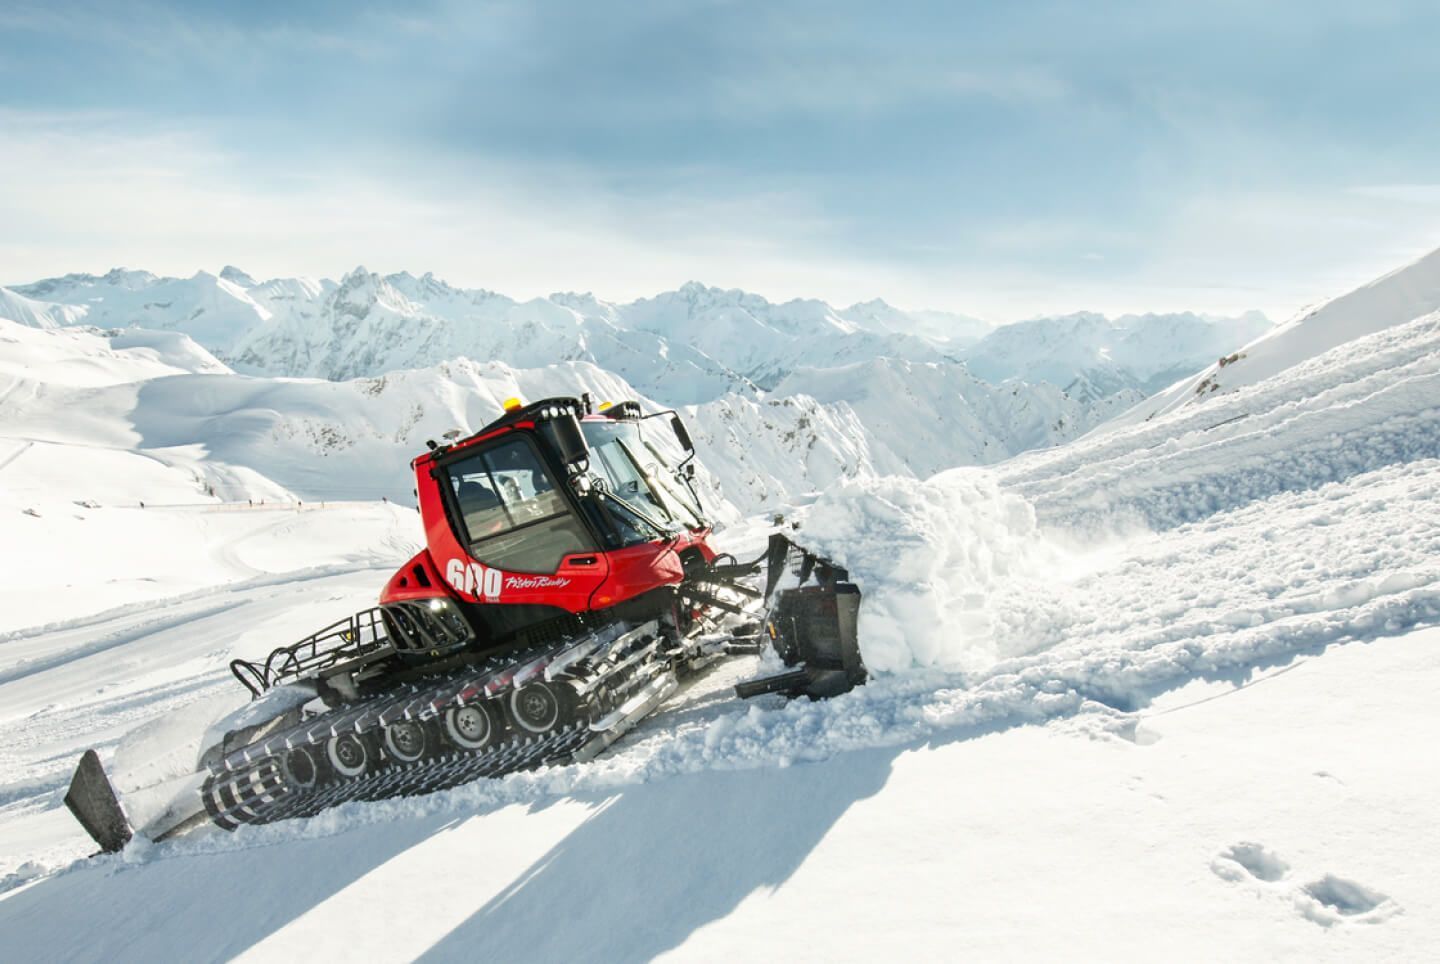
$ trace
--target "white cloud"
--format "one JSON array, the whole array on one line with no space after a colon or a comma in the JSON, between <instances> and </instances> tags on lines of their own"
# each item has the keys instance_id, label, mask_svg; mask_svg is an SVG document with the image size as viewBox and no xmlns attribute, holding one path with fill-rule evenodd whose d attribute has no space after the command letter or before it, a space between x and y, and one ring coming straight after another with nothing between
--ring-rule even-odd
<instances>
[{"instance_id":1,"label":"white cloud","mask_svg":"<svg viewBox=\"0 0 1440 964\"><path fill-rule=\"evenodd\" d=\"M301 273L334 277L360 262L378 270L431 270L457 284L491 287L520 298L579 288L616 301L650 295L691 279L757 291L771 298L821 297L837 305L877 297L912 308L945 308L1000 321L1085 308L1113 313L1158 310L1232 312L1257 307L1279 317L1368 280L1440 244L1440 224L1416 200L1431 186L1356 190L1332 196L1237 194L1177 198L1141 238L1134 231L1062 221L1024 220L978 239L982 256L946 258L944 248L917 246L910 263L842 254L834 239L847 228L796 190L717 197L652 189L629 195L601 188L583 168L495 165L427 156L377 158L366 174L349 158L297 160L279 153L268 166L224 151L199 133L152 128L117 113L43 114L0 110L0 226L0 283L17 283L67 271L103 271L118 264L182 276L234 262L257 276ZM696 169L675 182L716 187L723 173Z\"/></svg>"},{"instance_id":2,"label":"white cloud","mask_svg":"<svg viewBox=\"0 0 1440 964\"><path fill-rule=\"evenodd\" d=\"M1350 193L1358 196L1407 203L1431 205L1440 204L1440 184L1408 184L1387 184L1359 186L1351 189Z\"/></svg>"},{"instance_id":3,"label":"white cloud","mask_svg":"<svg viewBox=\"0 0 1440 964\"><path fill-rule=\"evenodd\" d=\"M1386 198L1370 197L1348 192L1295 194L1239 192L1186 198L1177 204L1155 240L1158 252L1147 273L1161 284L1210 289L1229 298L1249 290L1254 304L1282 317L1313 303L1345 293L1440 246L1440 225L1432 212Z\"/></svg>"},{"instance_id":4,"label":"white cloud","mask_svg":"<svg viewBox=\"0 0 1440 964\"><path fill-rule=\"evenodd\" d=\"M221 151L199 135L165 130L140 130L120 115L35 115L0 111L0 182L8 185L0 200L0 269L10 283L68 270L104 270L119 263L178 275L233 262L258 275L289 273L334 275L358 263L385 269L431 270L458 283L492 286L518 296L545 294L559 287L589 288L608 298L649 295L689 279L754 288L775 296L873 294L866 266L807 253L807 240L827 233L827 220L797 197L776 192L716 200L681 196L628 198L597 189L580 170L518 170L427 157L423 165L382 177L354 173L345 163L310 160L302 171L278 174Z\"/></svg>"},{"instance_id":5,"label":"white cloud","mask_svg":"<svg viewBox=\"0 0 1440 964\"><path fill-rule=\"evenodd\" d=\"M756 69L723 71L714 81L712 106L723 113L741 117L761 117L786 113L861 113L881 111L904 103L991 100L1016 104L1059 100L1069 93L1059 76L1042 68L1024 65L982 68L896 60L797 60L779 58Z\"/></svg>"}]
</instances>

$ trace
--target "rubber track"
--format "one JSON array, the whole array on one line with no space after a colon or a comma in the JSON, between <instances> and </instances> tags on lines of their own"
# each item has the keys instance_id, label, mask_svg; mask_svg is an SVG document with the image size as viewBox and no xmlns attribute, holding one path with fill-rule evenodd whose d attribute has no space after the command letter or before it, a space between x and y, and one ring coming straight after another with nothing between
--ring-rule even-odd
<instances>
[{"instance_id":1,"label":"rubber track","mask_svg":"<svg viewBox=\"0 0 1440 964\"><path fill-rule=\"evenodd\" d=\"M594 694L619 689L623 697L631 681L642 683L662 664L658 653L645 657L644 649L656 650L658 633L647 624L595 633L587 638L529 650L447 676L415 684L307 719L228 754L206 779L201 794L206 812L215 824L231 831L244 822L258 824L311 815L344 802L428 793L472 781L570 760L591 741L604 740L607 734L591 731L588 720L601 716L607 708ZM527 734L506 721L503 741L472 751L447 745L443 752L408 764L390 760L353 779L335 778L308 786L287 782L280 759L296 748L306 748L316 761L324 761L327 740L340 733L376 734L397 720L431 721L451 706L504 701L514 689L513 678L538 664L564 664L579 646L585 654L572 662L594 661L588 670L573 676L573 681L591 694L576 721L544 735ZM522 680L545 679L543 670Z\"/></svg>"},{"instance_id":2,"label":"rubber track","mask_svg":"<svg viewBox=\"0 0 1440 964\"><path fill-rule=\"evenodd\" d=\"M210 818L224 829L234 829L241 823L261 824L286 819L311 816L333 806L355 800L375 800L428 793L457 786L482 778L495 777L548 764L566 762L586 743L595 737L584 724L574 724L550 734L502 744L471 753L457 752L406 764L392 764L352 780L344 780L311 788L286 789L277 760L270 758L248 771L228 773L207 786L204 794Z\"/></svg>"}]
</instances>

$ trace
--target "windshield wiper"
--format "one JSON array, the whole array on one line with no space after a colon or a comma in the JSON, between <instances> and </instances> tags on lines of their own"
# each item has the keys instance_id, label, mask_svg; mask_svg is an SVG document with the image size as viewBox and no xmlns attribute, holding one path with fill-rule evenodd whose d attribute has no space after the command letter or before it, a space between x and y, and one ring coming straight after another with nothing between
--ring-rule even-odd
<instances>
[{"instance_id":1,"label":"windshield wiper","mask_svg":"<svg viewBox=\"0 0 1440 964\"><path fill-rule=\"evenodd\" d=\"M604 500L622 511L653 531L656 536L668 538L672 537L684 527L674 525L668 526L661 524L646 514L622 497L615 494L611 491L601 489L596 491Z\"/></svg>"}]
</instances>

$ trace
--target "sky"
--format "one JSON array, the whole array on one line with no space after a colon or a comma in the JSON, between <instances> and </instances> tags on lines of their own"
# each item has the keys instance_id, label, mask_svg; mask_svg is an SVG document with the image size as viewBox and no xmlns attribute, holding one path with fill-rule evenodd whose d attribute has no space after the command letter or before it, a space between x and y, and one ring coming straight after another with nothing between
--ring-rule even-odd
<instances>
[{"instance_id":1,"label":"sky","mask_svg":"<svg viewBox=\"0 0 1440 964\"><path fill-rule=\"evenodd\" d=\"M303 274L337 277L354 266L423 273L520 297L581 289L618 302L699 281L780 298L819 297L838 305L880 296L901 307L945 309L1002 321L1068 311L1262 310L1280 319L1440 247L1439 5L1429 2L1133 2L821 2L87 3L0 1L0 285L120 265L182 276L232 263L258 277Z\"/></svg>"}]
</instances>

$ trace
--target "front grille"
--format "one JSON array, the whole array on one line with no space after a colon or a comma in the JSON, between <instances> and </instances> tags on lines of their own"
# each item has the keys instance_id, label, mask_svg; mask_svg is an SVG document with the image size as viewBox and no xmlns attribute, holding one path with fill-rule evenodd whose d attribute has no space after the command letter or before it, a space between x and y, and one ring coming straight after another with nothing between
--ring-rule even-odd
<instances>
[{"instance_id":1,"label":"front grille","mask_svg":"<svg viewBox=\"0 0 1440 964\"><path fill-rule=\"evenodd\" d=\"M447 599L439 598L431 600L405 601L385 604L382 608L386 626L392 643L398 652L407 654L444 655L464 648L474 640L474 634L457 607Z\"/></svg>"}]
</instances>

